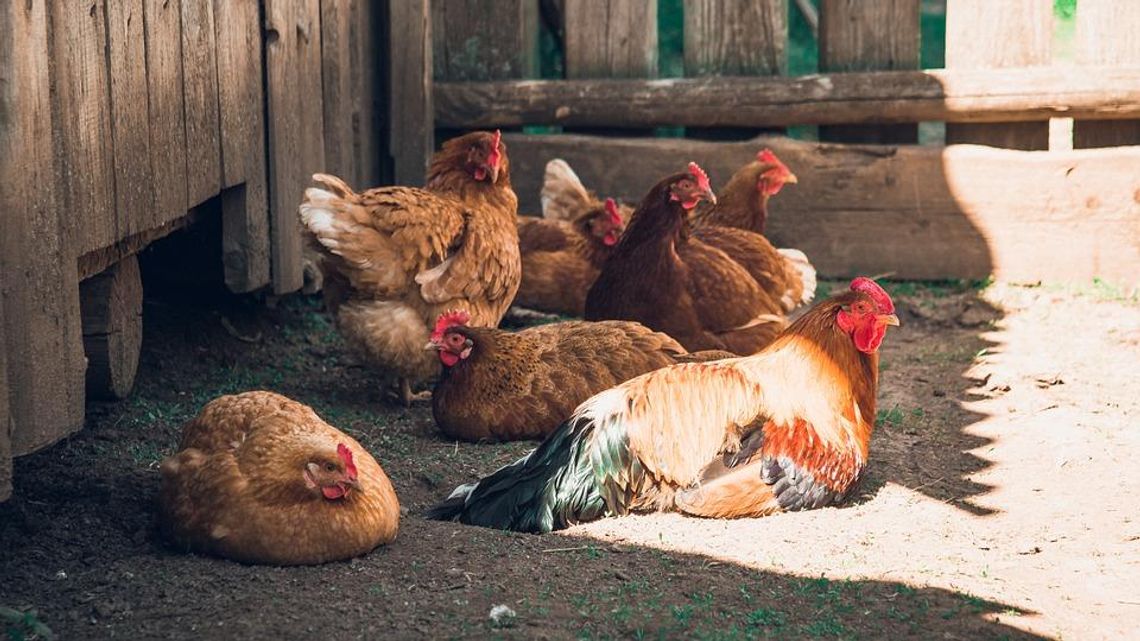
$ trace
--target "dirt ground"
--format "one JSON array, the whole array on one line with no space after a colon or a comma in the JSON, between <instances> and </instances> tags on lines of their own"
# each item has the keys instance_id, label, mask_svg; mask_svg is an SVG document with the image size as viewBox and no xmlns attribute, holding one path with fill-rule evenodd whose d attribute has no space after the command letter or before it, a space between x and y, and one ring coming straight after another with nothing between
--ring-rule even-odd
<instances>
[{"instance_id":1,"label":"dirt ground","mask_svg":"<svg viewBox=\"0 0 1140 641\"><path fill-rule=\"evenodd\" d=\"M314 298L281 299L273 310L251 297L159 292L148 282L144 352L136 392L127 402L89 406L87 427L70 439L16 462L15 497L0 507L0 629L17 638L105 639L478 638L856 638L861 639L1126 638L1140 614L1140 477L1135 462L1140 454L1140 303L1105 286L1070 291L996 284L982 290L958 284L892 286L904 325L885 341L879 418L868 477L857 500L847 507L730 522L657 515L613 519L546 536L521 535L422 520L416 515L451 489L525 453L532 444L474 445L445 441L435 433L427 405L406 409L392 406L343 346ZM160 459L172 451L180 424L218 393L269 388L301 400L369 447L393 479L406 511L396 543L350 562L298 568L253 567L168 550L153 525ZM494 605L507 605L516 615L492 623L488 615Z\"/></svg>"}]
</instances>

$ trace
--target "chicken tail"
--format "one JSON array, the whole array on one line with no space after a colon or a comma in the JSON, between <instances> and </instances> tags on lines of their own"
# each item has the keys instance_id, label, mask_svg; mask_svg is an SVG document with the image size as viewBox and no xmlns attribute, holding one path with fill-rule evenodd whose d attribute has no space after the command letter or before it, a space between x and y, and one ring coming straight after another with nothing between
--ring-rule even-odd
<instances>
[{"instance_id":1,"label":"chicken tail","mask_svg":"<svg viewBox=\"0 0 1140 641\"><path fill-rule=\"evenodd\" d=\"M322 185L337 195L338 197L346 199L355 199L357 195L343 180L338 177L329 174L317 173L312 176L313 181Z\"/></svg>"},{"instance_id":2,"label":"chicken tail","mask_svg":"<svg viewBox=\"0 0 1140 641\"><path fill-rule=\"evenodd\" d=\"M553 159L547 163L544 175L544 181L541 193L541 202L544 218L571 221L591 205L591 197L578 176L566 161L561 159Z\"/></svg>"},{"instance_id":3,"label":"chicken tail","mask_svg":"<svg viewBox=\"0 0 1140 641\"><path fill-rule=\"evenodd\" d=\"M801 290L798 296L794 296L790 293L781 301L788 311L809 303L814 297L817 285L817 277L815 269L802 250L787 248L782 248L777 250L799 276Z\"/></svg>"}]
</instances>

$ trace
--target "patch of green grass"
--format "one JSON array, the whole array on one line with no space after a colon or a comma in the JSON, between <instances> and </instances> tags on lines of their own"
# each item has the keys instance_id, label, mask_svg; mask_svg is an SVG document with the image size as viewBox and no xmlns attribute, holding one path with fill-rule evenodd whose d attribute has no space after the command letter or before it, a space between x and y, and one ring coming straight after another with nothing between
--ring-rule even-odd
<instances>
[{"instance_id":1,"label":"patch of green grass","mask_svg":"<svg viewBox=\"0 0 1140 641\"><path fill-rule=\"evenodd\" d=\"M752 627L777 628L784 626L787 618L785 614L779 611L764 608L760 608L749 612L746 616L747 624Z\"/></svg>"},{"instance_id":2,"label":"patch of green grass","mask_svg":"<svg viewBox=\"0 0 1140 641\"><path fill-rule=\"evenodd\" d=\"M876 420L876 426L880 427L886 425L897 426L901 425L904 419L903 411L897 405L889 409L882 409L878 410Z\"/></svg>"},{"instance_id":3,"label":"patch of green grass","mask_svg":"<svg viewBox=\"0 0 1140 641\"><path fill-rule=\"evenodd\" d=\"M0 605L0 622L6 634L6 638L12 641L30 641L41 640L50 641L55 639L55 635L49 627L39 619L37 611L33 609L21 610Z\"/></svg>"},{"instance_id":4,"label":"patch of green grass","mask_svg":"<svg viewBox=\"0 0 1140 641\"><path fill-rule=\"evenodd\" d=\"M809 636L817 638L828 637L837 637L841 638L850 636L849 630L832 616L823 616L818 619L801 627L802 631Z\"/></svg>"}]
</instances>

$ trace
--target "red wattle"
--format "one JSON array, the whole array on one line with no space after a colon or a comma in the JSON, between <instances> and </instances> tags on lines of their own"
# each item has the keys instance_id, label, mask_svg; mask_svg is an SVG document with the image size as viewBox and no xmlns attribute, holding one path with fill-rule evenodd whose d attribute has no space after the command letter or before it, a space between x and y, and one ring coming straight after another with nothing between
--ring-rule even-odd
<instances>
[{"instance_id":1,"label":"red wattle","mask_svg":"<svg viewBox=\"0 0 1140 641\"><path fill-rule=\"evenodd\" d=\"M455 365L460 359L459 355L442 349L439 353L440 361L446 366L450 367Z\"/></svg>"}]
</instances>

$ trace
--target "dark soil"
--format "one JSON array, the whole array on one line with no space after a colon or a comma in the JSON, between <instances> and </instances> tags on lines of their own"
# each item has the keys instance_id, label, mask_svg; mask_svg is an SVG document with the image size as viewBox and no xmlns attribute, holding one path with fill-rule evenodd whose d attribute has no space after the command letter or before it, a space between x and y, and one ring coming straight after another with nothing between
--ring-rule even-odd
<instances>
[{"instance_id":1,"label":"dark soil","mask_svg":"<svg viewBox=\"0 0 1140 641\"><path fill-rule=\"evenodd\" d=\"M993 439L963 429L979 417L963 405L974 382L962 377L987 343L981 336L1000 316L969 287L904 288L898 292L904 327L886 339L880 421L873 448L871 475L854 507L727 523L662 515L627 518L575 529L567 535L529 536L421 520L417 514L457 485L482 475L526 452L533 444L472 445L443 440L434 430L429 407L397 408L344 348L315 298L288 297L270 308L254 297L196 294L178 289L147 298L144 351L135 393L126 402L89 406L86 428L67 440L16 462L14 499L0 506L0 625L13 638L46 636L45 625L61 639L691 638L708 639L796 638L925 639L1036 638L1024 630L1044 627L1017 621L1036 612L1016 589L1007 593L960 577L948 564L924 579L904 545L832 548L851 533L879 528L908 535L922 529L922 505L948 511L959 521L982 518L1000 509L978 499L995 485L972 478L993 464L974 453ZM405 511L398 540L359 559L316 567L270 568L178 553L164 546L154 527L159 460L173 451L180 425L213 396L250 389L273 389L313 406L326 420L357 437L377 458L393 480ZM503 604L516 614L496 624L488 617L493 606ZM931 538L916 545L938 549L946 542ZM1044 625L1051 635L1068 623Z\"/></svg>"}]
</instances>

